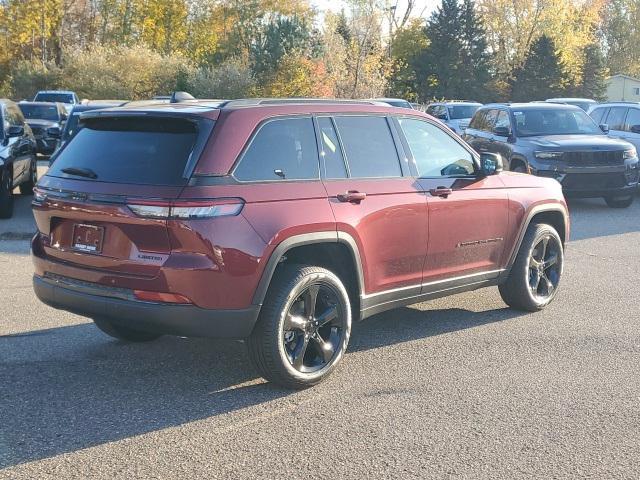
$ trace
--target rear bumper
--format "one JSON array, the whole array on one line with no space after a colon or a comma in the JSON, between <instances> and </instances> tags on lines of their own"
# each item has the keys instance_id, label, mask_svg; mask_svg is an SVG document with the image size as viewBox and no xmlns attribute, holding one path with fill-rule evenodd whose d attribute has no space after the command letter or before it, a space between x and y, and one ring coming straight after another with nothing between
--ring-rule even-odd
<instances>
[{"instance_id":1,"label":"rear bumper","mask_svg":"<svg viewBox=\"0 0 640 480\"><path fill-rule=\"evenodd\" d=\"M215 310L205 309L192 305L184 305L147 302L110 296L110 291L105 289L105 296L96 293L100 286L89 287L85 285L64 283L57 280L34 275L33 280L34 291L41 301L49 306L91 318L100 317L132 328L171 335L193 337L244 338L249 337L257 319L261 307L256 305L246 309L224 310ZM122 296L120 288L117 295Z\"/></svg>"}]
</instances>

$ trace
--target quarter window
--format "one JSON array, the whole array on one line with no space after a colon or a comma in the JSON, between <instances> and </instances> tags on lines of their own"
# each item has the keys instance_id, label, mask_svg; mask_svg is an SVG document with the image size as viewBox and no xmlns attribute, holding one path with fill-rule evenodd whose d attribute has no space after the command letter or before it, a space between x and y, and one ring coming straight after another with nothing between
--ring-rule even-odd
<instances>
[{"instance_id":1,"label":"quarter window","mask_svg":"<svg viewBox=\"0 0 640 480\"><path fill-rule=\"evenodd\" d=\"M448 134L438 127L430 123L415 119L403 118L399 121L415 160L420 177L457 176L465 176L473 174L475 170L472 154Z\"/></svg>"},{"instance_id":2,"label":"quarter window","mask_svg":"<svg viewBox=\"0 0 640 480\"><path fill-rule=\"evenodd\" d=\"M386 118L370 116L346 116L334 118L343 144L351 177L358 178L401 177L402 173L396 148Z\"/></svg>"},{"instance_id":3,"label":"quarter window","mask_svg":"<svg viewBox=\"0 0 640 480\"><path fill-rule=\"evenodd\" d=\"M319 177L318 160L318 154L312 118L296 118L278 119L269 121L260 128L247 149L234 173L235 177L242 181L300 180L315 179Z\"/></svg>"}]
</instances>

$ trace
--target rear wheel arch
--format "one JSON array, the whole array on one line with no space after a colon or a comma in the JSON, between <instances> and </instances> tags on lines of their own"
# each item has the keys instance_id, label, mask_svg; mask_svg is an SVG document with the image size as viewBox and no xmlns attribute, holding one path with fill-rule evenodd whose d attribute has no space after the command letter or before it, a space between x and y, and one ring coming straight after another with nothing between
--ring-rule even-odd
<instances>
[{"instance_id":1,"label":"rear wheel arch","mask_svg":"<svg viewBox=\"0 0 640 480\"><path fill-rule=\"evenodd\" d=\"M328 231L293 236L282 241L274 250L268 260L253 297L253 304L262 305L268 292L269 286L281 265L296 264L314 265L325 268L338 276L345 285L349 293L352 306L355 313L359 313L359 301L361 293L364 292L364 285L362 263L357 245L352 236L344 232L336 232Z\"/></svg>"}]
</instances>

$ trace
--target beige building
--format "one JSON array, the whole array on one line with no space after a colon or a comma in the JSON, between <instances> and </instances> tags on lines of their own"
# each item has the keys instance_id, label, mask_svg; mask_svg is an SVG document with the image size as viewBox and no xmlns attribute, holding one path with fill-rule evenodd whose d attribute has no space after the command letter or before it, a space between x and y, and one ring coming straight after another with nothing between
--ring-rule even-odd
<instances>
[{"instance_id":1,"label":"beige building","mask_svg":"<svg viewBox=\"0 0 640 480\"><path fill-rule=\"evenodd\" d=\"M640 79L625 75L618 74L608 77L606 95L608 101L636 101L640 102Z\"/></svg>"}]
</instances>

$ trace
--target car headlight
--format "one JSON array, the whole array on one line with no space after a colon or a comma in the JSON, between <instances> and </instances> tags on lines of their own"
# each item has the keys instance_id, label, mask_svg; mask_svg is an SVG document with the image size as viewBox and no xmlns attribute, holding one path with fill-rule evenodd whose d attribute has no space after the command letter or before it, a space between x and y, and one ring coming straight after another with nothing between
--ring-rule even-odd
<instances>
[{"instance_id":1,"label":"car headlight","mask_svg":"<svg viewBox=\"0 0 640 480\"><path fill-rule=\"evenodd\" d=\"M535 151L534 154L536 158L541 159L557 159L561 158L564 152L554 151Z\"/></svg>"},{"instance_id":2,"label":"car headlight","mask_svg":"<svg viewBox=\"0 0 640 480\"><path fill-rule=\"evenodd\" d=\"M632 159L637 158L637 152L635 147L632 148L624 151L623 155L623 159Z\"/></svg>"}]
</instances>

